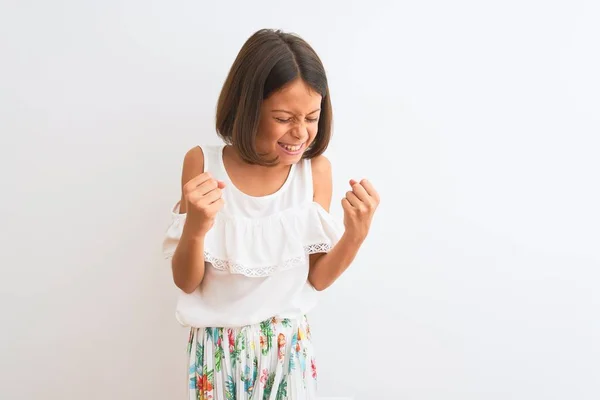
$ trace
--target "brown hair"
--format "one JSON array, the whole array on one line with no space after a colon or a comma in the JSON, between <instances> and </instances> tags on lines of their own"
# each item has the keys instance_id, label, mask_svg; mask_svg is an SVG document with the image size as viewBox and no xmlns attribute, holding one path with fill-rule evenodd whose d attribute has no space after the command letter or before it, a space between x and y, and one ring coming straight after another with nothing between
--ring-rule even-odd
<instances>
[{"instance_id":1,"label":"brown hair","mask_svg":"<svg viewBox=\"0 0 600 400\"><path fill-rule=\"evenodd\" d=\"M326 75L323 65L317 54L308 43L298 36L278 30L262 29L253 34L243 45L230 70L219 97L216 115L216 131L226 143L234 146L245 161L253 164L266 165L273 165L277 160L267 161L256 152L255 141L257 133L262 102L272 94L296 78L300 78L314 90L322 96L318 131L314 141L304 154L303 158L313 158L323 153L329 144L332 128L332 109Z\"/></svg>"}]
</instances>

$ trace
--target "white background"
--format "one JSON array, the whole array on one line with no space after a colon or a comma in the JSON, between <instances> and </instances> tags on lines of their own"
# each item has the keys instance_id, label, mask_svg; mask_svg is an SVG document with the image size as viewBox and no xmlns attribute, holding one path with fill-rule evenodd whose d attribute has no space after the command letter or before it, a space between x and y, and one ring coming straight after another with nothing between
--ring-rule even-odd
<instances>
[{"instance_id":1,"label":"white background","mask_svg":"<svg viewBox=\"0 0 600 400\"><path fill-rule=\"evenodd\" d=\"M600 227L600 76L600 6L595 1L322 1L286 2L116 1L2 1L0 11L0 104L1 159L0 399L184 399L186 391L185 351L187 332L174 321L176 291L159 248L172 205L179 197L179 176L183 154L196 143L218 143L213 126L216 98L229 68L243 42L258 28L273 27L299 33L317 49L328 71L335 113L335 135L328 153L334 167L334 215L341 216L340 203L349 179L372 178L383 199L369 239L353 266L326 294L311 319L319 354L321 395L366 399L461 400L551 399L580 400L600 398Z\"/></svg>"}]
</instances>

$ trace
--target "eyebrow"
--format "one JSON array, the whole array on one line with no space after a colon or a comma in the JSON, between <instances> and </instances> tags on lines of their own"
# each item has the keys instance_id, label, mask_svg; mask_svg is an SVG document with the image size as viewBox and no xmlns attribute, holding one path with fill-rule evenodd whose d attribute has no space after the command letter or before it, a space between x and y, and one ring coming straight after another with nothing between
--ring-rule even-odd
<instances>
[{"instance_id":1,"label":"eyebrow","mask_svg":"<svg viewBox=\"0 0 600 400\"><path fill-rule=\"evenodd\" d=\"M293 112L285 110L279 109L275 109L271 111L274 112L281 112L293 115L296 115ZM308 115L312 114L316 112L320 111L320 108L315 110L307 114Z\"/></svg>"}]
</instances>

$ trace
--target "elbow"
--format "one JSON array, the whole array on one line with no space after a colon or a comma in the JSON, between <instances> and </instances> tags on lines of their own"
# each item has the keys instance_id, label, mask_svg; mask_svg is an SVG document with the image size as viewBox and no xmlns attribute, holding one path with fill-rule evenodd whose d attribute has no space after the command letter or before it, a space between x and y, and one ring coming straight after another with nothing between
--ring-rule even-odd
<instances>
[{"instance_id":1,"label":"elbow","mask_svg":"<svg viewBox=\"0 0 600 400\"><path fill-rule=\"evenodd\" d=\"M185 282L179 281L181 280L174 279L174 282L177 287L182 291L187 294L191 294L192 293L197 289L198 285L194 285L184 281Z\"/></svg>"},{"instance_id":2,"label":"elbow","mask_svg":"<svg viewBox=\"0 0 600 400\"><path fill-rule=\"evenodd\" d=\"M321 292L325 290L328 286L323 285L321 286L317 286L313 285L314 289L318 292Z\"/></svg>"},{"instance_id":3,"label":"elbow","mask_svg":"<svg viewBox=\"0 0 600 400\"><path fill-rule=\"evenodd\" d=\"M201 282L203 278L203 274L198 277L191 276L187 273L176 266L175 257L174 257L171 264L173 282L180 290L187 294L191 294L197 289Z\"/></svg>"},{"instance_id":4,"label":"elbow","mask_svg":"<svg viewBox=\"0 0 600 400\"><path fill-rule=\"evenodd\" d=\"M330 283L326 283L321 280L315 279L310 279L309 277L309 282L315 290L319 292L323 291L328 288L331 284Z\"/></svg>"},{"instance_id":5,"label":"elbow","mask_svg":"<svg viewBox=\"0 0 600 400\"><path fill-rule=\"evenodd\" d=\"M189 279L189 277L185 277L177 274L174 269L173 274L173 281L176 286L182 291L187 294L193 293L198 287L200 283L196 283Z\"/></svg>"},{"instance_id":6,"label":"elbow","mask_svg":"<svg viewBox=\"0 0 600 400\"><path fill-rule=\"evenodd\" d=\"M191 294L196 290L197 286L179 286L179 287L183 292L187 294Z\"/></svg>"}]
</instances>

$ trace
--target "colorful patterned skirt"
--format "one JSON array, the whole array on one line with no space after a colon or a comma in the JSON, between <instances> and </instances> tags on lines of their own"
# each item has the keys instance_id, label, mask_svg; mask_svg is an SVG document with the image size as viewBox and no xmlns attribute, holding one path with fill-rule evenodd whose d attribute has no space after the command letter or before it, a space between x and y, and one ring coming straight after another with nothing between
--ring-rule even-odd
<instances>
[{"instance_id":1,"label":"colorful patterned skirt","mask_svg":"<svg viewBox=\"0 0 600 400\"><path fill-rule=\"evenodd\" d=\"M189 366L189 400L311 400L316 398L316 368L308 321L305 316L297 320L273 318L260 323L239 328L192 328L188 344Z\"/></svg>"}]
</instances>

